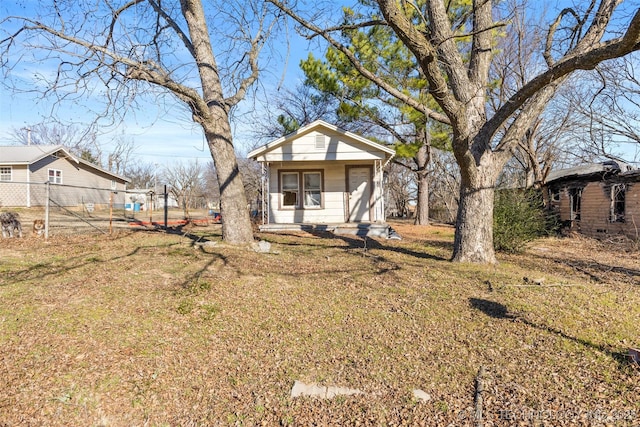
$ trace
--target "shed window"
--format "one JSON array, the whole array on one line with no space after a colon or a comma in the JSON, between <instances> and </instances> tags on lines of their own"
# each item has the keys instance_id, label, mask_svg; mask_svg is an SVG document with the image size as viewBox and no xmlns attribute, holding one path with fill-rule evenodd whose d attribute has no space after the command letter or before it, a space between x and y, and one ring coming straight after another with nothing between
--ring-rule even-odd
<instances>
[{"instance_id":1,"label":"shed window","mask_svg":"<svg viewBox=\"0 0 640 427\"><path fill-rule=\"evenodd\" d=\"M12 181L12 168L13 167L10 166L6 167L0 167L0 181L6 181L4 182Z\"/></svg>"},{"instance_id":2,"label":"shed window","mask_svg":"<svg viewBox=\"0 0 640 427\"><path fill-rule=\"evenodd\" d=\"M58 184L62 184L62 170L50 169L48 171L48 181L51 183Z\"/></svg>"},{"instance_id":3,"label":"shed window","mask_svg":"<svg viewBox=\"0 0 640 427\"><path fill-rule=\"evenodd\" d=\"M581 217L581 205L582 189L571 189L569 193L570 195L570 204L571 220L580 221Z\"/></svg>"},{"instance_id":4,"label":"shed window","mask_svg":"<svg viewBox=\"0 0 640 427\"><path fill-rule=\"evenodd\" d=\"M296 172L281 173L282 197L282 203L283 207L298 207L299 179L299 174Z\"/></svg>"},{"instance_id":5,"label":"shed window","mask_svg":"<svg viewBox=\"0 0 640 427\"><path fill-rule=\"evenodd\" d=\"M321 207L321 172L306 172L303 174L304 178L304 207Z\"/></svg>"},{"instance_id":6,"label":"shed window","mask_svg":"<svg viewBox=\"0 0 640 427\"><path fill-rule=\"evenodd\" d=\"M612 186L611 191L611 199L610 222L625 222L625 210L626 188L626 184L617 184Z\"/></svg>"}]
</instances>

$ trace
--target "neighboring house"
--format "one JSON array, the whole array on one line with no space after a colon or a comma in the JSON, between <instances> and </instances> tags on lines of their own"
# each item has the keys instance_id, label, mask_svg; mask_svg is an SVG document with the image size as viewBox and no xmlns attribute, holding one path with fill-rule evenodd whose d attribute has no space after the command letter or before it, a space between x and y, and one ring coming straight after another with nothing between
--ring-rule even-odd
<instances>
[{"instance_id":1,"label":"neighboring house","mask_svg":"<svg viewBox=\"0 0 640 427\"><path fill-rule=\"evenodd\" d=\"M589 164L552 172L548 176L546 186L549 197L549 209L556 214L563 225L571 229L593 237L603 237L607 235L623 234L636 240L640 234L640 171L627 164L609 161L598 164Z\"/></svg>"},{"instance_id":2,"label":"neighboring house","mask_svg":"<svg viewBox=\"0 0 640 427\"><path fill-rule=\"evenodd\" d=\"M50 183L49 194L54 206L56 205L69 207L82 206L90 210L108 206L112 204L124 207L126 186L130 179L109 172L72 154L64 146L38 145L21 145L19 146L0 146L0 207L25 207L44 206L46 202L46 183Z\"/></svg>"},{"instance_id":3,"label":"neighboring house","mask_svg":"<svg viewBox=\"0 0 640 427\"><path fill-rule=\"evenodd\" d=\"M165 203L164 193L155 193L153 189L127 189L127 199L125 203L125 210L131 210L136 211L140 210L144 211L150 209L155 210L164 209ZM177 208L181 206L172 194L168 193L166 201L167 208Z\"/></svg>"},{"instance_id":4,"label":"neighboring house","mask_svg":"<svg viewBox=\"0 0 640 427\"><path fill-rule=\"evenodd\" d=\"M248 157L262 163L266 182L262 230L295 229L295 225L312 225L339 232L358 234L383 235L389 230L386 224L383 187L383 168L396 153L392 149L322 121L316 121L291 134L280 138L250 152Z\"/></svg>"}]
</instances>

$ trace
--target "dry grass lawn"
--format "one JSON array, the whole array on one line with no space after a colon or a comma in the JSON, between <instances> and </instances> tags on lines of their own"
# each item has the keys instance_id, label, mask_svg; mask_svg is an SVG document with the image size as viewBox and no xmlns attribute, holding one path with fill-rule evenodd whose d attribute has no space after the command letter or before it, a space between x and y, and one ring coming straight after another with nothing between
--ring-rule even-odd
<instances>
[{"instance_id":1,"label":"dry grass lawn","mask_svg":"<svg viewBox=\"0 0 640 427\"><path fill-rule=\"evenodd\" d=\"M497 266L460 265L449 262L453 230L446 227L418 227L396 224L403 241L384 241L305 234L289 235L260 234L272 244L273 253L265 254L222 246L194 246L194 241L221 240L217 227L196 227L187 234L152 231L123 231L110 235L52 236L48 242L33 237L0 241L0 426L33 426L346 425L476 425L473 415L477 373L483 366L483 425L640 425L640 370L626 355L629 347L640 346L640 259L638 251L583 238L547 239L534 242L523 255L501 256ZM327 400L289 397L295 380L360 389L364 394ZM413 389L422 389L431 398L420 402L412 396Z\"/></svg>"}]
</instances>

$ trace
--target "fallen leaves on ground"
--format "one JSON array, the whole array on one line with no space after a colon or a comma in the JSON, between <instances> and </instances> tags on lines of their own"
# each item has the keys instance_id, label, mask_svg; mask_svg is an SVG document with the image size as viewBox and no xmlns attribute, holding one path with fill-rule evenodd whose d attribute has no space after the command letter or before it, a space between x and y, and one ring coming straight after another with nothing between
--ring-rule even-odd
<instances>
[{"instance_id":1,"label":"fallen leaves on ground","mask_svg":"<svg viewBox=\"0 0 640 427\"><path fill-rule=\"evenodd\" d=\"M272 244L272 253L264 254L226 246L193 246L193 241L220 240L218 227L200 227L189 234L154 231L125 231L111 235L53 236L48 242L35 238L3 240L0 255L0 378L4 388L0 405L0 425L363 425L475 425L475 384L479 367L484 366L483 425L640 425L640 370L624 355L629 347L640 345L640 263L638 253L584 238L545 239L534 242L524 254L503 256L495 267L449 263L453 230L448 227L393 224L404 240L390 241L302 233L259 235ZM363 390L364 394L330 399L289 398L294 381ZM411 392L422 389L431 399L418 402ZM524 277L544 280L535 286Z\"/></svg>"}]
</instances>

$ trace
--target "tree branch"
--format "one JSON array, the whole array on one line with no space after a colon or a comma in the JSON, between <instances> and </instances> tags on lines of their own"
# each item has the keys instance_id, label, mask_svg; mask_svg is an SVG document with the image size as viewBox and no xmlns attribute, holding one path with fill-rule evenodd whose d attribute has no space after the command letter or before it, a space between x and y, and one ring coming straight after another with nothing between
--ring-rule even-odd
<instances>
[{"instance_id":1,"label":"tree branch","mask_svg":"<svg viewBox=\"0 0 640 427\"><path fill-rule=\"evenodd\" d=\"M273 27L274 23L263 34L264 13L263 17L260 21L259 29L256 34L251 40L251 47L248 53L247 53L249 65L251 70L251 74L242 80L238 89L234 95L225 99L225 103L230 106L235 106L245 97L248 89L257 79L259 75L258 58L259 54Z\"/></svg>"},{"instance_id":2,"label":"tree branch","mask_svg":"<svg viewBox=\"0 0 640 427\"><path fill-rule=\"evenodd\" d=\"M371 27L381 26L385 26L388 24L383 20L371 20L355 24L345 24L332 27L328 27L323 30L328 33L355 30ZM321 34L315 32L309 35L303 35L306 39L310 40Z\"/></svg>"},{"instance_id":3,"label":"tree branch","mask_svg":"<svg viewBox=\"0 0 640 427\"><path fill-rule=\"evenodd\" d=\"M535 77L514 94L495 114L485 125L482 132L489 137L495 134L498 128L504 123L531 98L539 91L549 84L560 81L564 77L577 70L590 70L595 68L600 62L622 56L640 49L640 9L633 18L624 36L619 38L597 44L586 51L580 51L566 56L544 72Z\"/></svg>"},{"instance_id":4,"label":"tree branch","mask_svg":"<svg viewBox=\"0 0 640 427\"><path fill-rule=\"evenodd\" d=\"M123 64L127 69L122 75L126 78L152 83L167 89L189 105L194 112L206 112L206 108L203 109L204 105L203 100L195 90L180 84L171 79L168 74L153 62L139 62L120 55L101 45L97 45L76 37L71 36L38 22L23 18L23 21L32 25L24 25L22 30L27 31L43 31L69 43L73 45L85 48L87 51L95 55L102 54L95 59L99 66L105 66L113 72L117 72L117 63ZM112 58L113 64L106 64L104 57Z\"/></svg>"},{"instance_id":5,"label":"tree branch","mask_svg":"<svg viewBox=\"0 0 640 427\"><path fill-rule=\"evenodd\" d=\"M183 43L193 58L195 58L195 51L191 41L188 36L179 26L172 17L167 14L162 8L157 1L153 0L147 0L152 7L169 25L174 31L178 37Z\"/></svg>"},{"instance_id":6,"label":"tree branch","mask_svg":"<svg viewBox=\"0 0 640 427\"><path fill-rule=\"evenodd\" d=\"M273 4L293 19L300 25L313 33L322 37L332 46L339 51L344 54L358 72L365 78L392 96L412 107L426 116L435 120L446 124L450 124L449 118L445 115L430 109L421 103L387 83L370 71L361 63L350 49L332 37L328 30L319 27L309 22L301 17L279 0L266 0Z\"/></svg>"}]
</instances>

